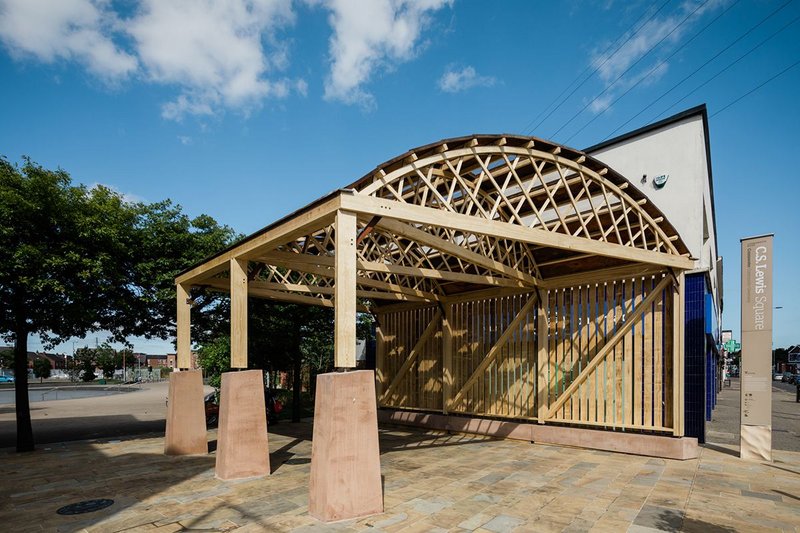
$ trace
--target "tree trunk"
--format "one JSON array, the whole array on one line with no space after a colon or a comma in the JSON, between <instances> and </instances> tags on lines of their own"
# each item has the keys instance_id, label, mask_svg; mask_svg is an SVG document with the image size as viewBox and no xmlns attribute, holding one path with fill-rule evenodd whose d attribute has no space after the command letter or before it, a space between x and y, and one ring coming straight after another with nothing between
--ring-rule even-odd
<instances>
[{"instance_id":1,"label":"tree trunk","mask_svg":"<svg viewBox=\"0 0 800 533\"><path fill-rule=\"evenodd\" d=\"M14 360L15 384L16 417L17 427L17 452L34 451L34 442L31 422L28 389L27 339L29 333L20 325L15 333Z\"/></svg>"},{"instance_id":2,"label":"tree trunk","mask_svg":"<svg viewBox=\"0 0 800 533\"><path fill-rule=\"evenodd\" d=\"M302 366L302 360L299 345L295 350L293 361L293 397L292 422L299 422L301 418L300 414L301 408Z\"/></svg>"}]
</instances>

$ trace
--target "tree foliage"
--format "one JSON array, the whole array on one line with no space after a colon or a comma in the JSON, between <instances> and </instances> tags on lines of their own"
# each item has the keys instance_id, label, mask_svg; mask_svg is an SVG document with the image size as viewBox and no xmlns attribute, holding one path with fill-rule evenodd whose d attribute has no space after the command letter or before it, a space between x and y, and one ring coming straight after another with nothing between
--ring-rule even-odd
<instances>
[{"instance_id":1,"label":"tree foliage","mask_svg":"<svg viewBox=\"0 0 800 533\"><path fill-rule=\"evenodd\" d=\"M41 380L49 378L51 374L52 365L48 358L42 357L37 357L33 362L33 370L34 376Z\"/></svg>"},{"instance_id":2,"label":"tree foliage","mask_svg":"<svg viewBox=\"0 0 800 533\"><path fill-rule=\"evenodd\" d=\"M19 167L0 157L0 336L15 344L14 366L16 375L17 447L19 451L33 450L33 441L27 392L27 339L29 334L38 334L49 347L70 337L82 337L91 331L108 330L111 339L124 342L129 335L165 338L174 333L174 276L183 269L228 245L234 237L232 230L207 216L190 218L168 200L152 204L126 202L120 194L106 187L74 185L64 170L48 170L25 158ZM214 296L202 292L195 295L196 307L193 316L193 338L201 341L216 336L224 328L225 302Z\"/></svg>"}]
</instances>

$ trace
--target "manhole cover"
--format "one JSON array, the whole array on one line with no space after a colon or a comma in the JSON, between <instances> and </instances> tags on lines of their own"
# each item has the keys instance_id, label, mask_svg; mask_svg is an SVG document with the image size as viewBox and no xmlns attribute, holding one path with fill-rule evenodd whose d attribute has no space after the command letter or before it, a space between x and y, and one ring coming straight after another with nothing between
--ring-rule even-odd
<instances>
[{"instance_id":1,"label":"manhole cover","mask_svg":"<svg viewBox=\"0 0 800 533\"><path fill-rule=\"evenodd\" d=\"M284 462L286 464L292 465L296 465L307 464L311 462L311 458L291 458L293 459L289 459Z\"/></svg>"},{"instance_id":2,"label":"manhole cover","mask_svg":"<svg viewBox=\"0 0 800 533\"><path fill-rule=\"evenodd\" d=\"M58 509L57 513L61 515L74 515L94 512L110 506L115 502L111 499L94 499L67 505Z\"/></svg>"}]
</instances>

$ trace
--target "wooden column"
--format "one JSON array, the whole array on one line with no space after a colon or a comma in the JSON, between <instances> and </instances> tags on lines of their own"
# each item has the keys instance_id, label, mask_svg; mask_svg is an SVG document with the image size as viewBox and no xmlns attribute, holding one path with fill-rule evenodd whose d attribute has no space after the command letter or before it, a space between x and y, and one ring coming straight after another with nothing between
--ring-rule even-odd
<instances>
[{"instance_id":1,"label":"wooden column","mask_svg":"<svg viewBox=\"0 0 800 533\"><path fill-rule=\"evenodd\" d=\"M548 407L548 393L549 385L547 373L548 363L548 327L547 318L544 306L545 302L540 299L537 305L537 422L544 425ZM549 298L546 292L544 298Z\"/></svg>"},{"instance_id":2,"label":"wooden column","mask_svg":"<svg viewBox=\"0 0 800 533\"><path fill-rule=\"evenodd\" d=\"M453 393L453 353L452 330L452 304L448 302L443 304L444 312L442 316L443 351L442 360L443 403L442 403L443 413L448 413Z\"/></svg>"},{"instance_id":3,"label":"wooden column","mask_svg":"<svg viewBox=\"0 0 800 533\"><path fill-rule=\"evenodd\" d=\"M382 327L385 315L381 313L377 313L375 318L376 322L376 383L376 399L378 399L378 407L380 407L380 402L379 400L382 396L386 386L387 386L385 352L386 343Z\"/></svg>"},{"instance_id":4,"label":"wooden column","mask_svg":"<svg viewBox=\"0 0 800 533\"><path fill-rule=\"evenodd\" d=\"M247 260L230 259L231 340L231 368L248 368L247 351L248 334L247 329L247 297L248 293Z\"/></svg>"},{"instance_id":5,"label":"wooden column","mask_svg":"<svg viewBox=\"0 0 800 533\"><path fill-rule=\"evenodd\" d=\"M676 275L677 285L673 290L673 365L673 430L674 436L684 436L684 336L685 302L684 293L685 277L682 272Z\"/></svg>"},{"instance_id":6,"label":"wooden column","mask_svg":"<svg viewBox=\"0 0 800 533\"><path fill-rule=\"evenodd\" d=\"M334 294L335 314L335 340L334 363L336 368L354 368L356 364L356 248L356 217L355 213L339 210L336 215L335 222L335 290Z\"/></svg>"},{"instance_id":7,"label":"wooden column","mask_svg":"<svg viewBox=\"0 0 800 533\"><path fill-rule=\"evenodd\" d=\"M176 284L177 315L176 326L177 348L177 367L180 369L187 369L191 368L191 341L190 314L191 306L189 302L189 294L188 287L183 284Z\"/></svg>"}]
</instances>

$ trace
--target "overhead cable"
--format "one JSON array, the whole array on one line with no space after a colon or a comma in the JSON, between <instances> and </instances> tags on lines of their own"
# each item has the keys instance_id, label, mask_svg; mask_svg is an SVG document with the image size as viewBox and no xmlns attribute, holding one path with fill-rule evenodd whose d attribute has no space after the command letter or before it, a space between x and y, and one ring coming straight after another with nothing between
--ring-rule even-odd
<instances>
[{"instance_id":1,"label":"overhead cable","mask_svg":"<svg viewBox=\"0 0 800 533\"><path fill-rule=\"evenodd\" d=\"M706 0L699 5L676 25L661 39L651 47L632 64L610 84L585 105L564 124L549 137L553 138L583 112L587 108L606 92L641 61L645 57L668 38L692 16L711 0Z\"/></svg>"},{"instance_id":2,"label":"overhead cable","mask_svg":"<svg viewBox=\"0 0 800 533\"><path fill-rule=\"evenodd\" d=\"M738 37L724 48L717 53L675 84L669 89L663 93L628 120L620 125L602 140L607 140L658 102L673 91L708 65L763 24L768 20L790 4L794 0L789 0L774 10L760 21ZM772 37L787 27L787 25L777 32L772 34L770 38Z\"/></svg>"},{"instance_id":3,"label":"overhead cable","mask_svg":"<svg viewBox=\"0 0 800 533\"><path fill-rule=\"evenodd\" d=\"M700 35L733 7L738 4L740 0L736 0L726 8L707 24L665 58L661 60L621 94L617 97L603 109L600 111L567 139L564 143L569 143L569 141L581 132L620 100L628 94L640 84L661 68L668 61Z\"/></svg>"},{"instance_id":4,"label":"overhead cable","mask_svg":"<svg viewBox=\"0 0 800 533\"><path fill-rule=\"evenodd\" d=\"M630 34L627 39L618 46L614 52L606 56L604 60L563 99L545 116L532 128L529 127L537 120L573 86L591 67L591 63L551 102L533 119L523 128L523 132L528 133L534 131L557 110L600 69L615 55L648 23L672 0L666 0L661 5L652 15ZM630 28L628 29L607 47L601 56L606 55L611 48L625 36L625 34L630 32ZM633 24L631 28L635 26L639 23L655 4L655 1Z\"/></svg>"}]
</instances>

